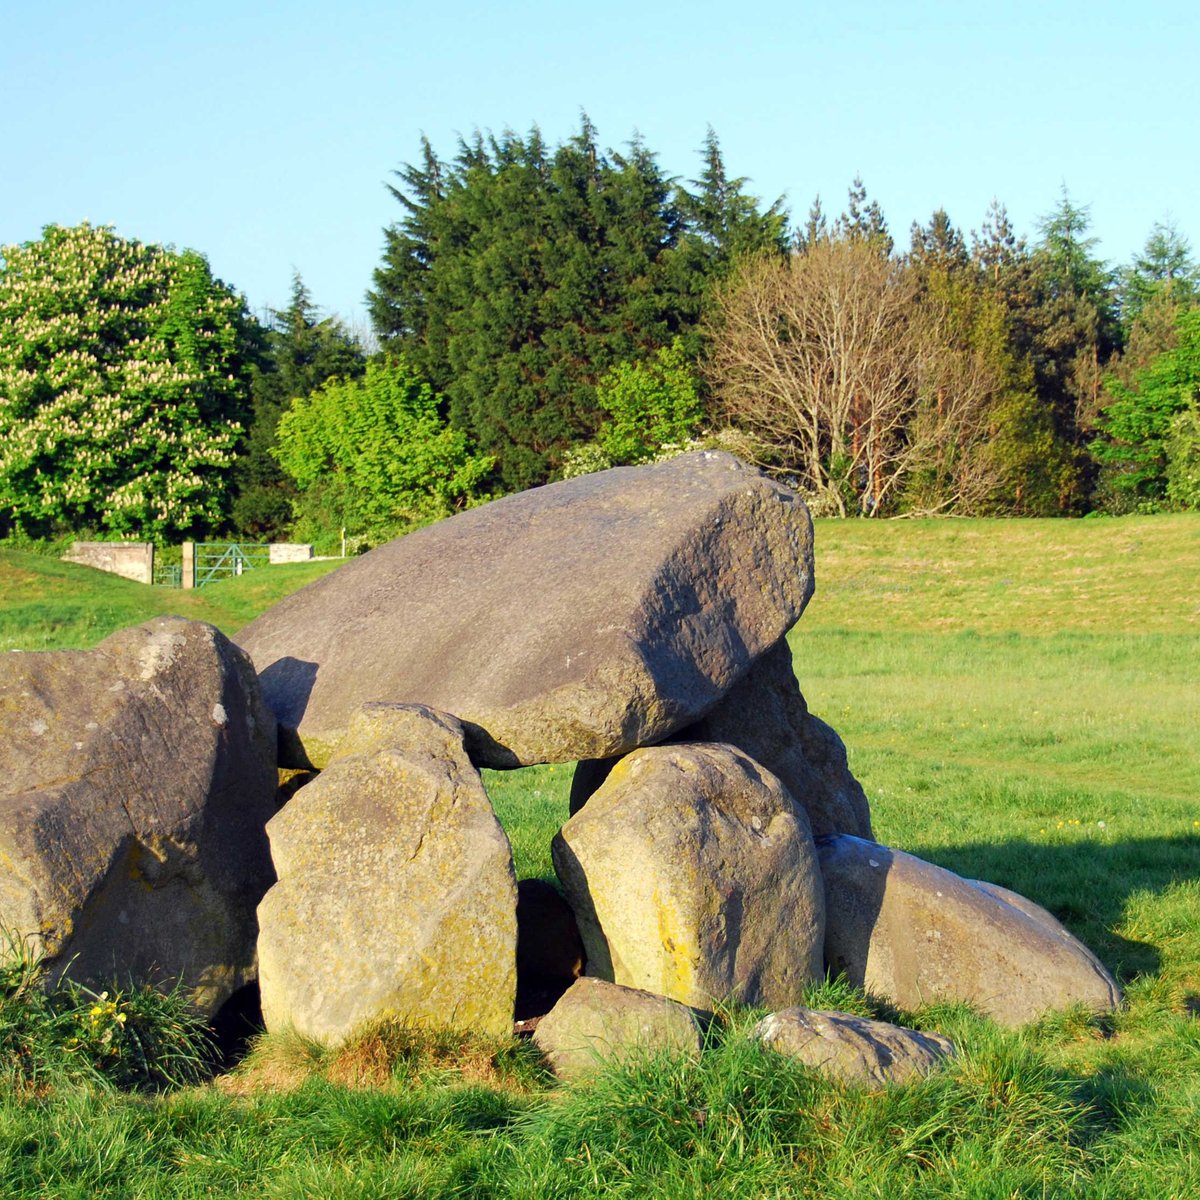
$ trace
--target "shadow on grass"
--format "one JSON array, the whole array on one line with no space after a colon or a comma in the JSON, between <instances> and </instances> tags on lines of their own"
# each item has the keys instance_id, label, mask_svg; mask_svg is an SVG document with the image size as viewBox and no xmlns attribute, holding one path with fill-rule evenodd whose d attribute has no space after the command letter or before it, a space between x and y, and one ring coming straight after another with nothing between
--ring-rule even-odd
<instances>
[{"instance_id":1,"label":"shadow on grass","mask_svg":"<svg viewBox=\"0 0 1200 1200\"><path fill-rule=\"evenodd\" d=\"M1200 837L1106 840L1089 838L1068 842L1042 843L1018 840L933 847L900 847L967 878L984 880L1011 889L1045 907L1124 979L1158 972L1162 957L1154 945L1120 936L1115 930L1126 918L1131 904L1157 896L1178 883L1200 879Z\"/></svg>"}]
</instances>

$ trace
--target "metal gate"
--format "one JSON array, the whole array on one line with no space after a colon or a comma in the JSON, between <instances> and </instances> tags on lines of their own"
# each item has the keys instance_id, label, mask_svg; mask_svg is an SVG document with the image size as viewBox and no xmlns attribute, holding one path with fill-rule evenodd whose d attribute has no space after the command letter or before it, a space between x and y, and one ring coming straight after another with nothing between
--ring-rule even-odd
<instances>
[{"instance_id":1,"label":"metal gate","mask_svg":"<svg viewBox=\"0 0 1200 1200\"><path fill-rule=\"evenodd\" d=\"M270 544L210 543L197 543L195 547L194 568L195 587L199 588L218 580L240 576L245 571L270 564Z\"/></svg>"}]
</instances>

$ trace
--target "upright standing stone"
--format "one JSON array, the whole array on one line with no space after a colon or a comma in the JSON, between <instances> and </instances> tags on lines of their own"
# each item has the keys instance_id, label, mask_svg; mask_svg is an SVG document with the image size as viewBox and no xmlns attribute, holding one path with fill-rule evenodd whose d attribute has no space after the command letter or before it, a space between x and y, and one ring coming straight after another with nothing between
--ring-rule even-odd
<instances>
[{"instance_id":1,"label":"upright standing stone","mask_svg":"<svg viewBox=\"0 0 1200 1200\"><path fill-rule=\"evenodd\" d=\"M417 706L369 704L351 720L343 745L323 773L299 792L267 827L279 880L259 906L259 965L263 1012L268 1030L289 1026L322 1041L339 1041L361 1022L388 1013L425 1027L457 1026L497 1035L511 1033L516 989L516 887L509 844L464 748L462 728L454 718Z\"/></svg>"},{"instance_id":2,"label":"upright standing stone","mask_svg":"<svg viewBox=\"0 0 1200 1200\"><path fill-rule=\"evenodd\" d=\"M275 726L246 655L210 625L168 616L113 634L93 650L10 653L0 656L0 926L34 938L58 970L99 986L116 978L181 983L199 1008L209 1013L255 974L256 905L273 879L264 825L275 810Z\"/></svg>"},{"instance_id":3,"label":"upright standing stone","mask_svg":"<svg viewBox=\"0 0 1200 1200\"><path fill-rule=\"evenodd\" d=\"M741 752L723 745L674 744L637 751L619 762L601 788L563 828L551 847L555 868L578 919L587 954L587 974L706 1009L731 997L747 1004L782 1006L798 1003L805 984L821 976L824 927L823 890L807 818L775 778Z\"/></svg>"},{"instance_id":4,"label":"upright standing stone","mask_svg":"<svg viewBox=\"0 0 1200 1200\"><path fill-rule=\"evenodd\" d=\"M238 639L254 659L268 700L285 730L285 765L324 765L357 707L369 699L426 704L462 719L474 761L495 767L604 757L661 740L702 715L796 622L812 591L812 523L799 496L727 454L703 452L648 466L615 469L505 497L388 543L285 599L240 632Z\"/></svg>"}]
</instances>

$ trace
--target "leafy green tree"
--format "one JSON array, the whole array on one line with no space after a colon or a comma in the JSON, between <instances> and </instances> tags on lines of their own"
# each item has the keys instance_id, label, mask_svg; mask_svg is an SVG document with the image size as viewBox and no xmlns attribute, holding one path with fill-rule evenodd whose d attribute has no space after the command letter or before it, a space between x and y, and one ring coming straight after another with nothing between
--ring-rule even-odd
<instances>
[{"instance_id":1,"label":"leafy green tree","mask_svg":"<svg viewBox=\"0 0 1200 1200\"><path fill-rule=\"evenodd\" d=\"M368 364L363 379L333 379L307 396L295 397L280 421L275 455L302 494L296 508L297 526L311 540L327 547L342 527L351 534L376 540L447 515L481 497L478 489L493 465L490 457L472 454L466 435L448 425L441 412L441 397L420 378L402 355Z\"/></svg>"},{"instance_id":2,"label":"leafy green tree","mask_svg":"<svg viewBox=\"0 0 1200 1200\"><path fill-rule=\"evenodd\" d=\"M194 251L177 252L119 237L110 227L47 225L40 240L4 247L0 278L0 522L36 533L54 528L89 529L151 537L198 532L216 526L224 517L229 473L248 409L250 367L257 351L257 331L241 297L212 275L206 260Z\"/></svg>"},{"instance_id":3,"label":"leafy green tree","mask_svg":"<svg viewBox=\"0 0 1200 1200\"><path fill-rule=\"evenodd\" d=\"M293 481L284 473L273 451L277 443L277 426L293 398L306 397L330 378L354 379L363 375L366 359L361 347L336 318L322 318L299 274L294 275L289 307L272 311L266 332L265 353L253 372L251 416L248 431L232 474L233 498L231 510L232 524L243 536L267 541L282 536L292 523L293 506L298 494Z\"/></svg>"},{"instance_id":4,"label":"leafy green tree","mask_svg":"<svg viewBox=\"0 0 1200 1200\"><path fill-rule=\"evenodd\" d=\"M1168 495L1169 447L1178 439L1175 454L1178 472L1186 472L1186 465L1193 453L1188 444L1189 418L1200 398L1200 308L1183 311L1178 318L1177 346L1159 356L1136 375L1130 386L1111 384L1112 398L1100 418L1101 437L1091 447L1096 458L1113 469L1113 487L1141 503L1161 503ZM1183 490L1185 476L1180 474L1176 492Z\"/></svg>"},{"instance_id":5,"label":"leafy green tree","mask_svg":"<svg viewBox=\"0 0 1200 1200\"><path fill-rule=\"evenodd\" d=\"M650 360L618 363L597 383L596 401L609 418L601 425L596 441L613 465L633 465L651 460L667 446L686 444L699 429L704 415L696 376L686 354L682 339L677 337L670 345L659 349Z\"/></svg>"},{"instance_id":6,"label":"leafy green tree","mask_svg":"<svg viewBox=\"0 0 1200 1200\"><path fill-rule=\"evenodd\" d=\"M1183 509L1200 511L1200 405L1194 400L1172 418L1166 446L1167 470L1167 496L1170 503Z\"/></svg>"}]
</instances>

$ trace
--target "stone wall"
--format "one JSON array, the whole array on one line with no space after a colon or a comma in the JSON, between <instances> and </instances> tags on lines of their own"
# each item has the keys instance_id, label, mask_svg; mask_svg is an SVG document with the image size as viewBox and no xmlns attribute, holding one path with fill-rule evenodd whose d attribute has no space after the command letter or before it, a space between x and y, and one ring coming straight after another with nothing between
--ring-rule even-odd
<instances>
[{"instance_id":1,"label":"stone wall","mask_svg":"<svg viewBox=\"0 0 1200 1200\"><path fill-rule=\"evenodd\" d=\"M270 543L270 564L278 564L308 561L313 558L312 544L286 543Z\"/></svg>"},{"instance_id":2,"label":"stone wall","mask_svg":"<svg viewBox=\"0 0 1200 1200\"><path fill-rule=\"evenodd\" d=\"M137 542L74 542L69 553L63 556L64 561L90 566L147 585L153 583L154 547L153 543Z\"/></svg>"}]
</instances>

